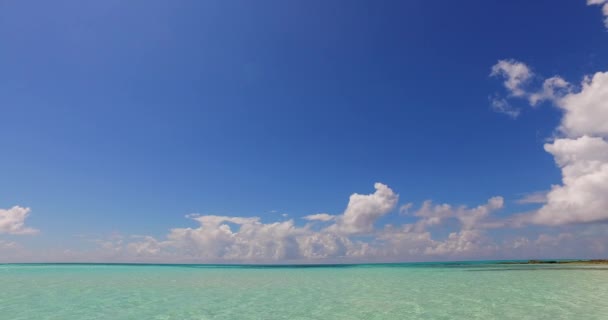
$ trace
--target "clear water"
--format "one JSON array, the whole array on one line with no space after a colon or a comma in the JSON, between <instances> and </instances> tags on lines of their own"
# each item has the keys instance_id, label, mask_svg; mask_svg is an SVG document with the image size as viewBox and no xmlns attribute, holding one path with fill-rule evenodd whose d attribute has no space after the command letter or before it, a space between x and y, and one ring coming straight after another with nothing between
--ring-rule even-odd
<instances>
[{"instance_id":1,"label":"clear water","mask_svg":"<svg viewBox=\"0 0 608 320\"><path fill-rule=\"evenodd\" d=\"M49 264L27 265L0 265L0 319L14 320L25 319L241 319L510 319L608 319L608 266L506 265L471 263L467 264L422 264L309 267L243 267L155 265L57 265Z\"/></svg>"}]
</instances>

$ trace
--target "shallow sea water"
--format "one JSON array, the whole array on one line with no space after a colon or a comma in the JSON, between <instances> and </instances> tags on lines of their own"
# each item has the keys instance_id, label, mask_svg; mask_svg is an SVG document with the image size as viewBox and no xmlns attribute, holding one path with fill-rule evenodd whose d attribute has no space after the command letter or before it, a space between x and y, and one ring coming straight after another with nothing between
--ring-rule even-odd
<instances>
[{"instance_id":1,"label":"shallow sea water","mask_svg":"<svg viewBox=\"0 0 608 320\"><path fill-rule=\"evenodd\" d=\"M0 264L0 320L38 319L114 319L357 319L608 319L608 266L520 265L507 265L474 263L452 264L412 264L311 267L242 267L179 265L114 265Z\"/></svg>"}]
</instances>

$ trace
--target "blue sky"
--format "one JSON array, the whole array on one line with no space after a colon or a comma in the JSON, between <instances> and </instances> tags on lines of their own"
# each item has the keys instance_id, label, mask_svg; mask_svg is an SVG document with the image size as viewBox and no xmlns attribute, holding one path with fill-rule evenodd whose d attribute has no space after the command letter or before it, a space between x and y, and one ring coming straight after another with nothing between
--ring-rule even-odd
<instances>
[{"instance_id":1,"label":"blue sky","mask_svg":"<svg viewBox=\"0 0 608 320\"><path fill-rule=\"evenodd\" d=\"M574 252L608 239L608 208L601 199L603 171L594 172L601 185L581 189L589 203L573 209L575 198L543 200L552 185L563 185L567 164L556 164L560 151L547 152L544 144L587 136L606 141L601 123L594 132L559 129L582 109L600 121L608 109L603 94L604 82L594 80L600 98L590 107L576 105L577 98L584 95L583 77L607 70L608 40L599 0L589 6L584 0L556 1L279 1L109 1L1 2L0 7L0 182L0 214L4 214L5 228L0 221L0 244L4 244L6 260L217 261L424 260L501 257L556 256L564 238ZM478 207L497 195L503 203L470 228L458 206ZM544 80L557 75L569 83L559 95L546 97L531 108L529 98L540 92ZM336 240L344 250L308 255L302 254L309 237ZM413 231L406 228L432 216L422 209L424 201L450 205L450 213L435 213L438 224ZM269 251L241 255L227 251L236 239L243 245L267 246ZM502 83L515 77L517 62L526 67L521 94ZM265 234L257 228L290 221L289 232ZM215 224L184 217L191 213L228 217ZM224 225L230 227L230 241L204 238ZM493 101L505 101L518 117L496 112ZM303 216L325 212L333 217L307 225ZM377 181L399 197L393 201L374 188ZM536 191L543 199L524 205L517 201ZM350 196L354 193L370 195L360 209ZM586 256L607 255L608 246L582 252ZM556 238L554 247L539 247L543 236ZM512 251L516 241L529 241L527 251ZM405 244L386 239L389 235L408 238ZM241 238L250 224L257 231L248 238ZM386 224L404 229L397 235L388 231ZM499 60L506 62L492 77L490 73ZM234 218L259 217L259 221L230 221ZM173 228L194 233L170 236ZM450 244L472 242L471 250ZM26 214L18 214L14 207L29 208ZM382 254L361 249L368 244ZM585 122L574 128L592 128ZM565 214L558 204L570 206ZM427 242L413 246L422 236ZM219 247L222 254L208 254Z\"/></svg>"}]
</instances>

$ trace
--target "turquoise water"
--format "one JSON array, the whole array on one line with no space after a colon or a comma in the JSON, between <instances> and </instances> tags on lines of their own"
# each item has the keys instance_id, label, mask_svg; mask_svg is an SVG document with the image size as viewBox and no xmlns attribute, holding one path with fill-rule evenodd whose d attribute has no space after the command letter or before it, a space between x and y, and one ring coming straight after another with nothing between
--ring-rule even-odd
<instances>
[{"instance_id":1,"label":"turquoise water","mask_svg":"<svg viewBox=\"0 0 608 320\"><path fill-rule=\"evenodd\" d=\"M419 264L310 267L242 267L155 265L96 265L92 264L70 265L43 264L29 265L0 265L0 319L63 319L285 319L608 319L608 266L516 265L478 264Z\"/></svg>"}]
</instances>

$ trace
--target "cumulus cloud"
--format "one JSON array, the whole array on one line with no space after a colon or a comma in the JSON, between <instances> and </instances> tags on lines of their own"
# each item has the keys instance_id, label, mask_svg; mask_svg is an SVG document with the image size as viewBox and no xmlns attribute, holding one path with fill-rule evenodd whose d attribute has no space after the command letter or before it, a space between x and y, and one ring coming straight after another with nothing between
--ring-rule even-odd
<instances>
[{"instance_id":1,"label":"cumulus cloud","mask_svg":"<svg viewBox=\"0 0 608 320\"><path fill-rule=\"evenodd\" d=\"M485 248L484 229L490 227L489 214L502 208L504 203L502 197L494 197L478 207L454 206L448 204L434 205L428 201L412 214L419 220L414 223L397 226L387 225L383 227L376 227L378 219L395 210L399 196L385 184L376 183L374 192L370 194L352 194L343 213L339 215L315 214L304 217L307 221L320 221L331 224L323 229L314 229L311 223L299 227L293 220L273 222L264 222L258 217L235 217L211 215L187 215L199 225L193 228L173 228L163 240L148 236L139 236L129 243L122 243L113 238L103 252L112 252L117 243L126 249L116 253L128 253L140 259L159 257L190 261L219 262L270 263L280 261L314 261L320 259L339 261L377 260L382 261L411 259L426 256L457 256L466 252L472 253L475 248ZM459 221L459 230L445 240L434 240L428 228L442 224L451 219ZM404 204L401 208L410 209L414 204Z\"/></svg>"},{"instance_id":2,"label":"cumulus cloud","mask_svg":"<svg viewBox=\"0 0 608 320\"><path fill-rule=\"evenodd\" d=\"M99 245L95 248L72 250L62 248L51 248L36 252L10 242L4 249L0 239L0 261L29 261L96 262L100 261L133 262L241 263L317 263L324 262L335 263L346 262L350 263L375 261L379 262L484 259L528 259L549 258L553 259L578 257L583 258L595 258L605 255L608 249L608 224L571 225L558 228L546 228L530 227L511 229L503 239L481 229L450 231L446 236L434 235L429 231L416 232L409 223L401 226L388 225L377 230L372 238L363 240L325 232L311 232L299 239L300 253L298 257L278 259L265 258L249 259L240 258L206 259L192 252L175 248L168 240L159 240L153 237L145 236L124 237L121 245L119 238L113 237L93 242Z\"/></svg>"},{"instance_id":3,"label":"cumulus cloud","mask_svg":"<svg viewBox=\"0 0 608 320\"><path fill-rule=\"evenodd\" d=\"M463 231L450 233L447 240L439 243L433 247L427 247L425 251L426 254L435 255L456 255L460 256L468 254L481 255L487 254L496 249L495 245L484 234L484 233L478 230L461 230Z\"/></svg>"},{"instance_id":4,"label":"cumulus cloud","mask_svg":"<svg viewBox=\"0 0 608 320\"><path fill-rule=\"evenodd\" d=\"M572 223L583 223L608 220L608 144L603 138L583 136L576 139L557 139L553 143L545 145L545 149L555 157L556 162L562 171L563 185L555 185L547 195L547 203L537 211L531 220L535 223L553 225Z\"/></svg>"},{"instance_id":5,"label":"cumulus cloud","mask_svg":"<svg viewBox=\"0 0 608 320\"><path fill-rule=\"evenodd\" d=\"M431 248L438 245L442 242L434 240L432 234L427 230L422 229L418 230L411 223L397 227L390 225L385 227L382 231L378 232L376 240L368 250L368 255L383 258L420 259L426 255L427 248Z\"/></svg>"},{"instance_id":6,"label":"cumulus cloud","mask_svg":"<svg viewBox=\"0 0 608 320\"><path fill-rule=\"evenodd\" d=\"M128 251L129 252L138 256L151 256L159 254L163 248L167 246L167 244L157 240L153 237L149 236L134 236L140 240L138 241L129 243L127 247Z\"/></svg>"},{"instance_id":7,"label":"cumulus cloud","mask_svg":"<svg viewBox=\"0 0 608 320\"><path fill-rule=\"evenodd\" d=\"M96 238L89 240L97 245L97 249L90 251L66 251L53 256L56 261L120 261L234 263L275 263L279 262L300 263L320 261L331 262L434 260L482 258L508 258L510 253L517 257L528 254L536 258L534 248L546 248L544 253L576 252L577 248L588 246L590 252L602 252L605 248L604 240L608 239L608 230L591 230L583 239L578 237L569 242L567 235L540 234L536 240L528 235L516 237L512 240L498 243L495 238L488 236L488 229L504 225L492 215L504 207L504 198L494 196L481 205L471 207L426 201L414 210L412 204L403 205L408 208L407 217L395 215L398 219L417 219L413 222L394 225L376 226L378 217L388 214L390 208L396 208L391 199L398 196L388 186L377 183L375 192L367 195L353 194L343 214L334 216L329 227L321 229L313 229L314 224L296 225L293 220L273 222L264 222L260 217L237 217L193 214L186 216L197 223L196 227L171 229L165 237L112 235L105 238ZM357 234L344 231L343 217L354 212L363 215L370 227L362 227L362 223L356 223L357 228L349 227L345 230L357 230ZM0 242L5 251L14 245ZM27 262L28 255L22 255L20 259ZM40 260L44 254L37 254L35 259ZM369 214L370 208L375 208L375 214ZM434 235L438 227L442 232ZM446 237L440 236L444 232L448 232Z\"/></svg>"},{"instance_id":8,"label":"cumulus cloud","mask_svg":"<svg viewBox=\"0 0 608 320\"><path fill-rule=\"evenodd\" d=\"M599 72L591 77L586 77L583 81L578 92L571 91L551 98L556 106L564 112L558 130L563 137L557 138L551 143L545 144L545 150L554 156L556 162L562 173L562 185L553 185L546 197L546 203L530 217L530 221L537 224L556 225L575 223L587 223L608 220L608 152L608 144L605 139L608 135L608 73ZM560 87L565 87L565 81L560 80Z\"/></svg>"},{"instance_id":9,"label":"cumulus cloud","mask_svg":"<svg viewBox=\"0 0 608 320\"><path fill-rule=\"evenodd\" d=\"M20 235L34 234L38 232L38 230L25 226L25 221L30 213L30 208L26 208L18 206L15 206L9 209L0 209L0 234L5 233L7 234Z\"/></svg>"},{"instance_id":10,"label":"cumulus cloud","mask_svg":"<svg viewBox=\"0 0 608 320\"><path fill-rule=\"evenodd\" d=\"M304 236L300 237L298 242L300 247L300 257L308 259L320 259L344 257L351 255L357 255L359 249L357 245L352 243L349 239L343 236L331 233L323 232L310 232Z\"/></svg>"},{"instance_id":11,"label":"cumulus cloud","mask_svg":"<svg viewBox=\"0 0 608 320\"><path fill-rule=\"evenodd\" d=\"M168 244L190 253L205 260L277 260L294 258L298 252L298 244L295 236L302 235L306 230L302 228L297 228L292 220L263 224L258 217L248 218L207 215L191 218L200 223L199 228L178 228L172 229L167 237Z\"/></svg>"},{"instance_id":12,"label":"cumulus cloud","mask_svg":"<svg viewBox=\"0 0 608 320\"><path fill-rule=\"evenodd\" d=\"M432 201L425 201L422 206L414 215L421 218L416 224L417 230L423 230L430 226L441 224L447 219L455 219L460 222L463 230L470 230L494 226L486 220L490 213L503 208L504 204L504 198L497 196L489 199L486 204L480 205L474 208L469 208L465 206L454 207L448 204L433 205Z\"/></svg>"},{"instance_id":13,"label":"cumulus cloud","mask_svg":"<svg viewBox=\"0 0 608 320\"><path fill-rule=\"evenodd\" d=\"M559 128L562 133L571 138L576 138L584 135L608 137L608 72L599 72L591 77L586 77L582 83L580 92L570 93L557 101L556 105L564 111L564 115Z\"/></svg>"},{"instance_id":14,"label":"cumulus cloud","mask_svg":"<svg viewBox=\"0 0 608 320\"><path fill-rule=\"evenodd\" d=\"M392 191L389 187L381 183L376 183L374 186L376 190L375 193L367 195L355 194L351 195L348 205L344 213L337 218L336 224L328 228L328 230L340 233L349 234L355 234L368 233L373 231L375 221L386 214L395 209L398 202L399 196Z\"/></svg>"},{"instance_id":15,"label":"cumulus cloud","mask_svg":"<svg viewBox=\"0 0 608 320\"><path fill-rule=\"evenodd\" d=\"M151 237L129 244L130 248L139 254L155 254L166 248L176 249L188 255L193 256L205 261L270 261L325 258L361 255L366 246L348 238L347 235L373 232L375 221L395 208L399 197L386 185L377 182L375 186L376 191L370 195L353 194L343 214L335 216L324 213L305 216L305 220L326 222L335 221L327 228L320 231L312 231L308 225L302 227L296 226L293 220L265 223L258 217L234 217L210 215L193 215L187 216L198 222L199 226L195 228L172 228L164 241L159 241Z\"/></svg>"},{"instance_id":16,"label":"cumulus cloud","mask_svg":"<svg viewBox=\"0 0 608 320\"><path fill-rule=\"evenodd\" d=\"M313 231L306 226L302 227L296 226L293 220L279 222L263 223L258 217L250 218L215 216L200 216L193 218L201 224L196 228L175 228L171 230L166 240L162 241L149 237L130 245L132 250L144 255L153 255L164 249L176 249L187 256L203 261L218 262L226 261L243 262L267 262L318 259L330 257L338 258L357 254L360 249L357 244L346 237L336 233L321 231Z\"/></svg>"},{"instance_id":17,"label":"cumulus cloud","mask_svg":"<svg viewBox=\"0 0 608 320\"><path fill-rule=\"evenodd\" d=\"M413 215L419 218L416 222L398 227L388 226L378 233L376 241L368 252L373 256L386 258L403 257L416 257L425 261L434 256L446 259L451 258L462 259L468 257L488 255L497 251L494 243L485 233L485 229L496 227L496 223L489 220L491 213L503 208L504 202L503 197L492 197L484 204L471 208L464 206L455 206L448 204L434 204L430 201L425 201L422 205ZM444 227L450 220L459 222L458 231L451 232L447 238L442 240L434 239L430 230L440 226Z\"/></svg>"},{"instance_id":18,"label":"cumulus cloud","mask_svg":"<svg viewBox=\"0 0 608 320\"><path fill-rule=\"evenodd\" d=\"M562 184L553 186L543 199L536 194L543 206L531 214L524 215L518 218L518 223L533 223L547 225L559 225L577 223L587 223L608 220L608 157L608 96L608 72L598 72L584 79L577 90L561 77L555 76L544 80L542 88L523 90L520 85L522 79L527 79L528 70L523 63L512 60L500 62L492 68L493 74L497 73L506 77L505 86L512 96L526 98L532 106L542 101L548 101L562 111L563 115L557 131L558 135L551 143L545 144L544 149L552 155L562 174ZM531 203L532 197L519 202L522 203Z\"/></svg>"}]
</instances>

